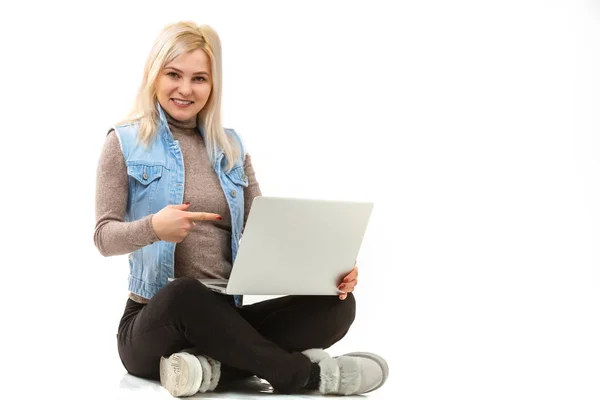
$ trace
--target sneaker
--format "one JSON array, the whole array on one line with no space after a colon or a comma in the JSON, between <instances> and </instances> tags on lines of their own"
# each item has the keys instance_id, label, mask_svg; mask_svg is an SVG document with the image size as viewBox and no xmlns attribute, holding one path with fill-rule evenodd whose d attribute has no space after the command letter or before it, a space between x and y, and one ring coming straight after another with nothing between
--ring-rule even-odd
<instances>
[{"instance_id":1,"label":"sneaker","mask_svg":"<svg viewBox=\"0 0 600 400\"><path fill-rule=\"evenodd\" d=\"M346 395L361 394L371 392L381 387L387 380L389 373L389 368L387 362L380 356L372 353L362 352L355 352L332 358L327 353L320 349L313 349L302 352L314 363L318 363L320 370L320 377L318 391L322 394L326 395L331 394Z\"/></svg>"},{"instance_id":2,"label":"sneaker","mask_svg":"<svg viewBox=\"0 0 600 400\"><path fill-rule=\"evenodd\" d=\"M389 375L389 367L386 361L380 356L376 354L367 352L353 352L342 355L340 358L349 358L358 359L358 363L361 364L361 383L357 393L367 393L379 389L386 381Z\"/></svg>"},{"instance_id":3,"label":"sneaker","mask_svg":"<svg viewBox=\"0 0 600 400\"><path fill-rule=\"evenodd\" d=\"M194 355L184 352L179 352L172 355L168 358L162 357L160 361L160 380L161 384L172 396L177 397L191 396L195 394L199 391L202 380L202 367L199 359Z\"/></svg>"}]
</instances>

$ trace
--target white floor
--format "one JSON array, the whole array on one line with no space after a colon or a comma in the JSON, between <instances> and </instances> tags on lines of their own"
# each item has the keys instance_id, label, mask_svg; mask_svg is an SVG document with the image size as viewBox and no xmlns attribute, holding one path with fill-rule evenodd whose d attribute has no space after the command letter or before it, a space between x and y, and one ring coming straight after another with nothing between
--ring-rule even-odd
<instances>
[{"instance_id":1,"label":"white floor","mask_svg":"<svg viewBox=\"0 0 600 400\"><path fill-rule=\"evenodd\" d=\"M231 390L199 394L189 398L205 398L210 399L214 398L237 399L288 399L292 398L307 399L321 398L323 396L317 395L284 395L274 394L270 385L265 381L257 379L253 379L241 383ZM128 374L124 374L119 382L116 392L119 399L132 399L136 398L153 399L165 399L172 398L169 394L159 383L146 381L132 376ZM358 396L348 396L348 398L388 399L392 397L389 388L381 388L380 390L366 395Z\"/></svg>"}]
</instances>

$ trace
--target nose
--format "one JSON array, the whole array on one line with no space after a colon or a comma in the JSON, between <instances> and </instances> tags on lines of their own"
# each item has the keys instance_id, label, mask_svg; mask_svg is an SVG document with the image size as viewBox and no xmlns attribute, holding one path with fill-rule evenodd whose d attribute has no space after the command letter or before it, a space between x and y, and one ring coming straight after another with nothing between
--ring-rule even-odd
<instances>
[{"instance_id":1,"label":"nose","mask_svg":"<svg viewBox=\"0 0 600 400\"><path fill-rule=\"evenodd\" d=\"M192 91L191 83L186 80L182 79L178 88L179 93L182 97L186 97L190 95Z\"/></svg>"}]
</instances>

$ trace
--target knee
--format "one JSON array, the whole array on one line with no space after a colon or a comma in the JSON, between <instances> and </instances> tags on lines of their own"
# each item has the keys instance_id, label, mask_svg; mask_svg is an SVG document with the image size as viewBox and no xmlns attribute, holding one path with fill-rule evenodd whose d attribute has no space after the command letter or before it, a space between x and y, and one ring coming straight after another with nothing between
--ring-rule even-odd
<instances>
[{"instance_id":1,"label":"knee","mask_svg":"<svg viewBox=\"0 0 600 400\"><path fill-rule=\"evenodd\" d=\"M356 309L356 301L355 296L351 293L347 293L347 297L342 301L338 296L325 296L321 297L321 303L319 308L323 311L323 316L335 326L337 330L345 332L350 328L355 319Z\"/></svg>"},{"instance_id":2,"label":"knee","mask_svg":"<svg viewBox=\"0 0 600 400\"><path fill-rule=\"evenodd\" d=\"M195 302L202 300L200 298L206 295L210 291L204 285L195 278L187 277L182 277L171 282L163 289L168 293L166 293L169 305L176 309L182 309L185 304L199 304Z\"/></svg>"},{"instance_id":3,"label":"knee","mask_svg":"<svg viewBox=\"0 0 600 400\"><path fill-rule=\"evenodd\" d=\"M167 287L171 287L172 290L179 292L197 291L205 287L198 279L191 277L182 277L176 279L169 283Z\"/></svg>"},{"instance_id":4,"label":"knee","mask_svg":"<svg viewBox=\"0 0 600 400\"><path fill-rule=\"evenodd\" d=\"M346 298L343 301L336 296L328 296L327 301L330 305L322 309L326 312L321 316L324 326L326 327L322 342L319 342L317 346L311 347L318 347L327 348L342 339L347 333L351 327L355 319L356 309L356 301L353 293L348 293Z\"/></svg>"}]
</instances>

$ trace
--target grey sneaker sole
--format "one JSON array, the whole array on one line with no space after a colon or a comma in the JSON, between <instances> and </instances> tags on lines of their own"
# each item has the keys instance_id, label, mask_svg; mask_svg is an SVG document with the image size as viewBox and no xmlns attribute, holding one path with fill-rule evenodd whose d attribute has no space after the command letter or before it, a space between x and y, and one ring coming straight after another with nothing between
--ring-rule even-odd
<instances>
[{"instance_id":1,"label":"grey sneaker sole","mask_svg":"<svg viewBox=\"0 0 600 400\"><path fill-rule=\"evenodd\" d=\"M389 368L387 362L381 357L373 353L363 352L353 352L351 353L344 354L344 356L351 356L367 358L372 360L376 362L381 368L383 372L383 377L382 381L379 385L365 393L373 391L381 387L386 381L388 377L389 373Z\"/></svg>"}]
</instances>

